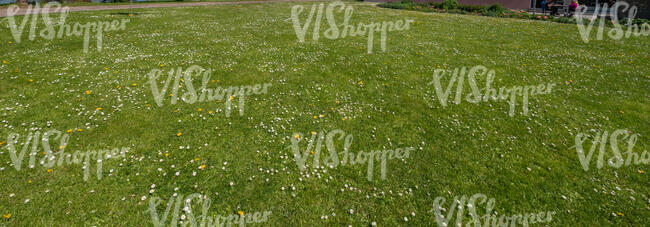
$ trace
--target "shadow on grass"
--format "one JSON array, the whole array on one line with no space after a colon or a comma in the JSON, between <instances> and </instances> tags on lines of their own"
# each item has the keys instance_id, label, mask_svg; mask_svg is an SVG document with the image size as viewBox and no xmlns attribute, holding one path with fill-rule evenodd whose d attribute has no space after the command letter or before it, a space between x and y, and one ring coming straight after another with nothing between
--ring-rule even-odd
<instances>
[{"instance_id":1,"label":"shadow on grass","mask_svg":"<svg viewBox=\"0 0 650 227\"><path fill-rule=\"evenodd\" d=\"M126 17L132 16L136 16L141 15L152 14L150 13L135 13L135 12L131 14L132 13L124 12L121 12L117 13L107 13L111 15L128 16Z\"/></svg>"}]
</instances>

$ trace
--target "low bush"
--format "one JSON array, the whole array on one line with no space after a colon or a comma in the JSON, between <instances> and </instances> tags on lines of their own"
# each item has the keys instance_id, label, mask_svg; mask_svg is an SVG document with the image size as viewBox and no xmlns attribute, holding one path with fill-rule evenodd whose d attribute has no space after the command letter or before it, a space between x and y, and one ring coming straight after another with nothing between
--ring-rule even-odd
<instances>
[{"instance_id":1,"label":"low bush","mask_svg":"<svg viewBox=\"0 0 650 227\"><path fill-rule=\"evenodd\" d=\"M460 5L457 0L446 0L443 2L413 3L413 0L402 0L398 2L382 3L377 5L380 7L398 9L414 10L418 11L427 12L452 13L461 14L475 14L494 17L503 17L525 19L542 20L556 22L558 23L577 24L576 18L546 16L542 15L534 15L522 10L509 10L497 3L488 6L472 5ZM650 20L637 18L631 21L631 23L641 26L645 23L650 24ZM618 22L626 26L629 22L627 19L623 19ZM608 21L605 25L611 26L614 21ZM585 19L583 23L588 24L589 20ZM599 18L593 24L599 24Z\"/></svg>"},{"instance_id":2,"label":"low bush","mask_svg":"<svg viewBox=\"0 0 650 227\"><path fill-rule=\"evenodd\" d=\"M446 10L455 9L457 9L459 6L459 4L457 0L446 0L442 3L441 7Z\"/></svg>"},{"instance_id":3,"label":"low bush","mask_svg":"<svg viewBox=\"0 0 650 227\"><path fill-rule=\"evenodd\" d=\"M644 24L645 23L650 24L650 20L645 19L641 18L636 18L632 20L631 19L631 24L640 26ZM630 20L626 19L622 19L618 21L620 24L625 25L627 26L630 22Z\"/></svg>"},{"instance_id":4,"label":"low bush","mask_svg":"<svg viewBox=\"0 0 650 227\"><path fill-rule=\"evenodd\" d=\"M381 3L376 6L387 8L398 9L410 9L411 5L412 4L406 4L399 2L390 2L388 3Z\"/></svg>"},{"instance_id":5,"label":"low bush","mask_svg":"<svg viewBox=\"0 0 650 227\"><path fill-rule=\"evenodd\" d=\"M459 9L463 11L468 12L477 13L482 11L485 7L486 6L476 5L459 5L458 8Z\"/></svg>"}]
</instances>

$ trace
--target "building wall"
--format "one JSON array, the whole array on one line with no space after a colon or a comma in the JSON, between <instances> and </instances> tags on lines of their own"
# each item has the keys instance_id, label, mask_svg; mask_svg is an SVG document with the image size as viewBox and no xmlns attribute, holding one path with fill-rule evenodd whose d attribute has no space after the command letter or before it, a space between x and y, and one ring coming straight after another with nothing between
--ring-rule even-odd
<instances>
[{"instance_id":1,"label":"building wall","mask_svg":"<svg viewBox=\"0 0 650 227\"><path fill-rule=\"evenodd\" d=\"M648 0L627 0L628 3L637 7L638 8L638 12L636 18L641 18L650 19L650 1Z\"/></svg>"}]
</instances>

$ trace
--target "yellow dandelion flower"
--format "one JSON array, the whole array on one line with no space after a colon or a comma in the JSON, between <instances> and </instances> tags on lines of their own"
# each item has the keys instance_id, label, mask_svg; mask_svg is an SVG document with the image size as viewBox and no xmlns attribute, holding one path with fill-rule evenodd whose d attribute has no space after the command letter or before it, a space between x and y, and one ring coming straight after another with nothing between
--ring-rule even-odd
<instances>
[{"instance_id":1,"label":"yellow dandelion flower","mask_svg":"<svg viewBox=\"0 0 650 227\"><path fill-rule=\"evenodd\" d=\"M296 139L300 138L300 135L299 134L295 134L294 137Z\"/></svg>"},{"instance_id":2,"label":"yellow dandelion flower","mask_svg":"<svg viewBox=\"0 0 650 227\"><path fill-rule=\"evenodd\" d=\"M229 99L232 100L234 99L234 96L230 96Z\"/></svg>"},{"instance_id":3,"label":"yellow dandelion flower","mask_svg":"<svg viewBox=\"0 0 650 227\"><path fill-rule=\"evenodd\" d=\"M74 130L70 129L69 129L65 132L70 133Z\"/></svg>"},{"instance_id":4,"label":"yellow dandelion flower","mask_svg":"<svg viewBox=\"0 0 650 227\"><path fill-rule=\"evenodd\" d=\"M245 212L241 211L236 212L241 216L245 215L244 214L244 213Z\"/></svg>"},{"instance_id":5,"label":"yellow dandelion flower","mask_svg":"<svg viewBox=\"0 0 650 227\"><path fill-rule=\"evenodd\" d=\"M317 116L313 116L313 119L317 119L319 117Z\"/></svg>"},{"instance_id":6,"label":"yellow dandelion flower","mask_svg":"<svg viewBox=\"0 0 650 227\"><path fill-rule=\"evenodd\" d=\"M103 108L100 107L96 108L96 110L103 110L101 109Z\"/></svg>"},{"instance_id":7,"label":"yellow dandelion flower","mask_svg":"<svg viewBox=\"0 0 650 227\"><path fill-rule=\"evenodd\" d=\"M169 156L169 153L165 153L164 156L167 157Z\"/></svg>"},{"instance_id":8,"label":"yellow dandelion flower","mask_svg":"<svg viewBox=\"0 0 650 227\"><path fill-rule=\"evenodd\" d=\"M207 112L210 114L213 114L215 112L211 110Z\"/></svg>"},{"instance_id":9,"label":"yellow dandelion flower","mask_svg":"<svg viewBox=\"0 0 650 227\"><path fill-rule=\"evenodd\" d=\"M66 147L66 145L61 145L57 148L62 149Z\"/></svg>"},{"instance_id":10,"label":"yellow dandelion flower","mask_svg":"<svg viewBox=\"0 0 650 227\"><path fill-rule=\"evenodd\" d=\"M316 134L316 132L312 131L311 133L312 135Z\"/></svg>"},{"instance_id":11,"label":"yellow dandelion flower","mask_svg":"<svg viewBox=\"0 0 650 227\"><path fill-rule=\"evenodd\" d=\"M2 216L6 219L10 219L12 215L11 214L7 214Z\"/></svg>"},{"instance_id":12,"label":"yellow dandelion flower","mask_svg":"<svg viewBox=\"0 0 650 227\"><path fill-rule=\"evenodd\" d=\"M200 158L196 158L193 160L198 161L200 160Z\"/></svg>"},{"instance_id":13,"label":"yellow dandelion flower","mask_svg":"<svg viewBox=\"0 0 650 227\"><path fill-rule=\"evenodd\" d=\"M80 128L76 130L78 131L76 132L82 132L84 130Z\"/></svg>"},{"instance_id":14,"label":"yellow dandelion flower","mask_svg":"<svg viewBox=\"0 0 650 227\"><path fill-rule=\"evenodd\" d=\"M620 212L616 213L620 216L624 216L624 214Z\"/></svg>"},{"instance_id":15,"label":"yellow dandelion flower","mask_svg":"<svg viewBox=\"0 0 650 227\"><path fill-rule=\"evenodd\" d=\"M91 93L91 91L87 90L85 92L86 95L90 95Z\"/></svg>"},{"instance_id":16,"label":"yellow dandelion flower","mask_svg":"<svg viewBox=\"0 0 650 227\"><path fill-rule=\"evenodd\" d=\"M179 137L182 135L181 131L180 133L179 131L176 135Z\"/></svg>"},{"instance_id":17,"label":"yellow dandelion flower","mask_svg":"<svg viewBox=\"0 0 650 227\"><path fill-rule=\"evenodd\" d=\"M319 116L320 118L324 118L325 115L321 114Z\"/></svg>"},{"instance_id":18,"label":"yellow dandelion flower","mask_svg":"<svg viewBox=\"0 0 650 227\"><path fill-rule=\"evenodd\" d=\"M138 84L135 83L133 83L132 86L134 87Z\"/></svg>"},{"instance_id":19,"label":"yellow dandelion flower","mask_svg":"<svg viewBox=\"0 0 650 227\"><path fill-rule=\"evenodd\" d=\"M33 82L33 79L30 79L27 81L32 82Z\"/></svg>"},{"instance_id":20,"label":"yellow dandelion flower","mask_svg":"<svg viewBox=\"0 0 650 227\"><path fill-rule=\"evenodd\" d=\"M645 173L644 170L638 170L638 172L642 174ZM1 145L1 144L0 143L0 145Z\"/></svg>"},{"instance_id":21,"label":"yellow dandelion flower","mask_svg":"<svg viewBox=\"0 0 650 227\"><path fill-rule=\"evenodd\" d=\"M342 121L345 121L346 119L347 118L342 118Z\"/></svg>"},{"instance_id":22,"label":"yellow dandelion flower","mask_svg":"<svg viewBox=\"0 0 650 227\"><path fill-rule=\"evenodd\" d=\"M164 67L165 65L164 64L160 64L160 67Z\"/></svg>"},{"instance_id":23,"label":"yellow dandelion flower","mask_svg":"<svg viewBox=\"0 0 650 227\"><path fill-rule=\"evenodd\" d=\"M205 169L205 165L201 165L199 168L200 170L204 170Z\"/></svg>"},{"instance_id":24,"label":"yellow dandelion flower","mask_svg":"<svg viewBox=\"0 0 650 227\"><path fill-rule=\"evenodd\" d=\"M28 180L28 183L32 183L32 180Z\"/></svg>"},{"instance_id":25,"label":"yellow dandelion flower","mask_svg":"<svg viewBox=\"0 0 650 227\"><path fill-rule=\"evenodd\" d=\"M54 170L51 169L47 169L47 172L50 173Z\"/></svg>"},{"instance_id":26,"label":"yellow dandelion flower","mask_svg":"<svg viewBox=\"0 0 650 227\"><path fill-rule=\"evenodd\" d=\"M9 63L5 60L2 60L3 65L4 64L5 64Z\"/></svg>"},{"instance_id":27,"label":"yellow dandelion flower","mask_svg":"<svg viewBox=\"0 0 650 227\"><path fill-rule=\"evenodd\" d=\"M0 141L0 146L4 145L6 142L7 141Z\"/></svg>"},{"instance_id":28,"label":"yellow dandelion flower","mask_svg":"<svg viewBox=\"0 0 650 227\"><path fill-rule=\"evenodd\" d=\"M198 108L197 110L198 112L202 112L203 109L202 108Z\"/></svg>"},{"instance_id":29,"label":"yellow dandelion flower","mask_svg":"<svg viewBox=\"0 0 650 227\"><path fill-rule=\"evenodd\" d=\"M172 97L173 95L174 94L170 93L169 96Z\"/></svg>"}]
</instances>

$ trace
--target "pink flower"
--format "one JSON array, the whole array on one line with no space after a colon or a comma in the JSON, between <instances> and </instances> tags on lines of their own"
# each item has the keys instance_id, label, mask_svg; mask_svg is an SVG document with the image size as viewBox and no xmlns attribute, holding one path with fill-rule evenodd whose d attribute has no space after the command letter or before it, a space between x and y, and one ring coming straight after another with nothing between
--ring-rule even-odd
<instances>
[{"instance_id":1,"label":"pink flower","mask_svg":"<svg viewBox=\"0 0 650 227\"><path fill-rule=\"evenodd\" d=\"M548 19L548 16L544 16L544 19Z\"/></svg>"},{"instance_id":2,"label":"pink flower","mask_svg":"<svg viewBox=\"0 0 650 227\"><path fill-rule=\"evenodd\" d=\"M541 17L542 16L537 16L537 19L540 19Z\"/></svg>"}]
</instances>

